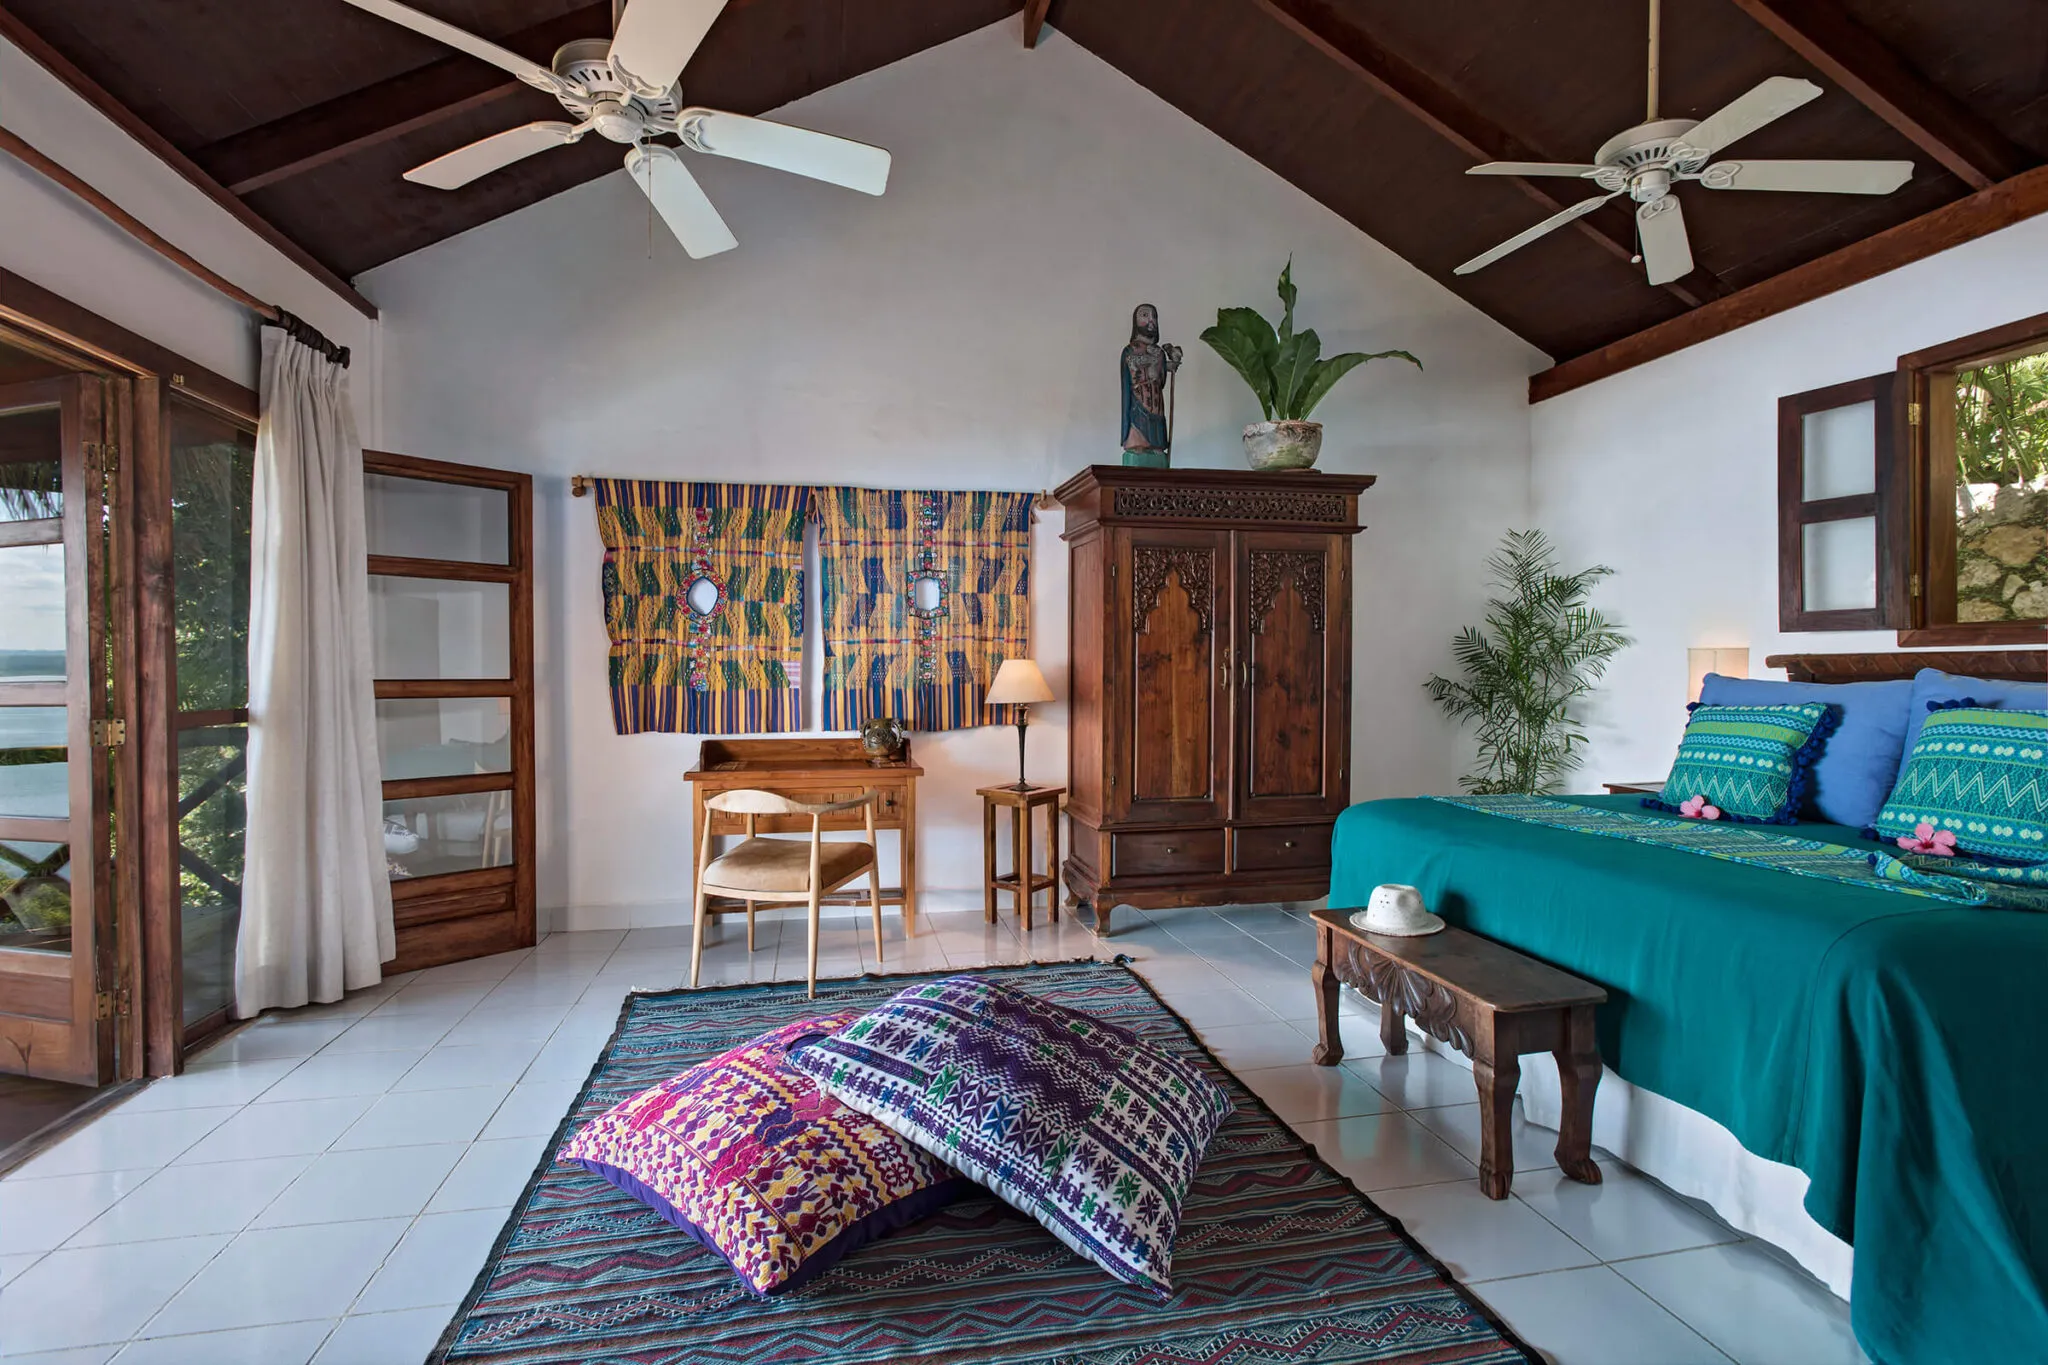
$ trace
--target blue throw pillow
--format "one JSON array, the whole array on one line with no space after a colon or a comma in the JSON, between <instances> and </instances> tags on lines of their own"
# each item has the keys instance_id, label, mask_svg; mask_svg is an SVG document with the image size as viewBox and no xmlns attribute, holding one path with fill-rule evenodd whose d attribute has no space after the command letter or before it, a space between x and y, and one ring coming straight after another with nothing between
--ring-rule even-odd
<instances>
[{"instance_id":1,"label":"blue throw pillow","mask_svg":"<svg viewBox=\"0 0 2048 1365\"><path fill-rule=\"evenodd\" d=\"M1719 810L1720 817L1746 823L1794 823L1805 792L1809 767L1818 757L1836 723L1836 710L1827 703L1811 702L1792 705L1744 707L1694 705L1672 771L1659 797L1645 797L1643 806L1682 814L1681 805L1696 796Z\"/></svg>"},{"instance_id":2,"label":"blue throw pillow","mask_svg":"<svg viewBox=\"0 0 2048 1365\"><path fill-rule=\"evenodd\" d=\"M1951 674L1927 667L1914 676L1903 752L1910 757L1922 725L1928 717L1928 702L1970 698L1981 707L2014 710L2048 710L2048 682L2014 682Z\"/></svg>"},{"instance_id":3,"label":"blue throw pillow","mask_svg":"<svg viewBox=\"0 0 2048 1365\"><path fill-rule=\"evenodd\" d=\"M1838 724L1811 770L1806 802L1798 816L1859 829L1870 826L1891 791L1903 759L1912 681L1904 679L1840 684L1818 684L1728 677L1708 672L1700 697L1704 706L1757 706L1821 702L1837 707Z\"/></svg>"},{"instance_id":4,"label":"blue throw pillow","mask_svg":"<svg viewBox=\"0 0 2048 1365\"><path fill-rule=\"evenodd\" d=\"M1888 841L1911 837L1925 824L1958 852L2029 862L2048 860L2048 711L1998 710L1978 707L1944 709L1928 715L1896 787L1876 821L1877 832Z\"/></svg>"}]
</instances>

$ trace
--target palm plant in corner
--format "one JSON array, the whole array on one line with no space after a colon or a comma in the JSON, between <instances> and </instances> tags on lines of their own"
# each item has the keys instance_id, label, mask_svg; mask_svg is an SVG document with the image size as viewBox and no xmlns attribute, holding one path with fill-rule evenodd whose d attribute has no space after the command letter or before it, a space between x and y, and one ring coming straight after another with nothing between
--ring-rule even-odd
<instances>
[{"instance_id":1,"label":"palm plant in corner","mask_svg":"<svg viewBox=\"0 0 2048 1365\"><path fill-rule=\"evenodd\" d=\"M1320 450L1323 425L1306 419L1339 379L1370 360L1399 357L1422 369L1421 362L1408 351L1354 352L1320 358L1320 338L1314 329L1294 330L1294 309L1298 291L1291 280L1291 257L1277 282L1284 313L1278 330L1251 307L1219 309L1216 323L1199 335L1247 381L1266 418L1243 429L1248 461L1257 470L1303 469L1314 466Z\"/></svg>"},{"instance_id":2,"label":"palm plant in corner","mask_svg":"<svg viewBox=\"0 0 2048 1365\"><path fill-rule=\"evenodd\" d=\"M1505 595L1488 600L1484 628L1466 627L1451 648L1464 677L1459 681L1432 675L1424 688L1451 719L1476 721L1480 768L1460 781L1472 793L1539 793L1553 791L1578 762L1585 735L1573 713L1573 705L1590 692L1614 655L1631 642L1618 626L1586 602L1594 585L1614 571L1599 564L1573 574L1559 573L1554 548L1541 531L1509 532L1487 566Z\"/></svg>"}]
</instances>

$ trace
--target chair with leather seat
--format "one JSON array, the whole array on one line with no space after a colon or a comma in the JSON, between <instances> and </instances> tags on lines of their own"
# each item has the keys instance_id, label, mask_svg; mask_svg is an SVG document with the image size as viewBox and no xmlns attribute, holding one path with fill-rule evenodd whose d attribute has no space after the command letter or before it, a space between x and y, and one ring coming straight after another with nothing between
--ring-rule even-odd
<instances>
[{"instance_id":1,"label":"chair with leather seat","mask_svg":"<svg viewBox=\"0 0 2048 1365\"><path fill-rule=\"evenodd\" d=\"M708 898L717 894L746 902L749 952L753 950L755 903L808 903L808 982L811 995L815 995L821 898L863 875L869 876L875 955L879 963L883 955L881 891L877 869L873 792L837 802L807 803L762 790L740 789L708 796L697 871L690 986L695 988L699 980ZM723 812L745 817L746 836L736 847L716 858L711 857L713 821L707 812ZM824 841L822 827L824 817L862 808L867 832L865 842ZM756 836L757 820L764 816L809 816L811 825L809 841Z\"/></svg>"}]
</instances>

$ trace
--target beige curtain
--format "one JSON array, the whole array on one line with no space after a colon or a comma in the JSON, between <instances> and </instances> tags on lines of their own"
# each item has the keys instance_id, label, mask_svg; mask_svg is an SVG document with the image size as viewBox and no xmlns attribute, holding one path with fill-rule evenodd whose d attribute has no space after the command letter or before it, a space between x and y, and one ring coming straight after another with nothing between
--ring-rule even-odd
<instances>
[{"instance_id":1,"label":"beige curtain","mask_svg":"<svg viewBox=\"0 0 2048 1365\"><path fill-rule=\"evenodd\" d=\"M249 1018L264 1009L330 1001L381 979L381 963L395 956L392 907L381 834L381 793L375 735L361 452L349 404L346 369L282 329L263 328L251 551L247 845L236 967L236 1013Z\"/></svg>"}]
</instances>

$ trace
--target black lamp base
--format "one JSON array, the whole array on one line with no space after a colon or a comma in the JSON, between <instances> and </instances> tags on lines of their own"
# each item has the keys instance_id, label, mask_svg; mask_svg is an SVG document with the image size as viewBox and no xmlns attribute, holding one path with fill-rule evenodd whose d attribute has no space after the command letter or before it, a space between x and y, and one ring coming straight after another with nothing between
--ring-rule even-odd
<instances>
[{"instance_id":1,"label":"black lamp base","mask_svg":"<svg viewBox=\"0 0 2048 1365\"><path fill-rule=\"evenodd\" d=\"M1028 722L1028 707L1019 704L1017 708L1018 716L1016 723L1019 740L1019 777L1016 783L1010 785L1007 789L1021 793L1031 791L1031 785L1025 777L1025 759L1026 729Z\"/></svg>"}]
</instances>

